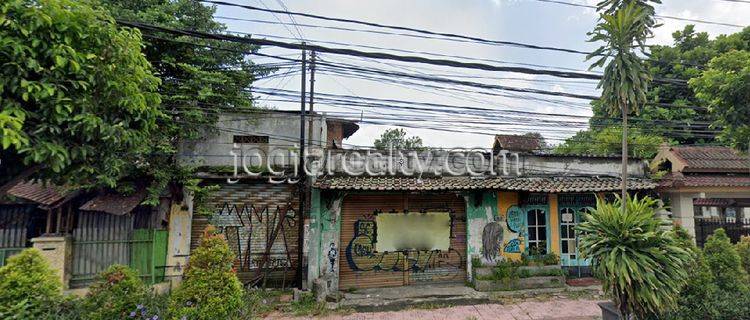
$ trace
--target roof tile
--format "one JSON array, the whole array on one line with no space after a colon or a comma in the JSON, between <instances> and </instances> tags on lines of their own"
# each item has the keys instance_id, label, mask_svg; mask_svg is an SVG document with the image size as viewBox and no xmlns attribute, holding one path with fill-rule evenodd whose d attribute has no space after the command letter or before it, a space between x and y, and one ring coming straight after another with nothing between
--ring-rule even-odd
<instances>
[{"instance_id":1,"label":"roof tile","mask_svg":"<svg viewBox=\"0 0 750 320\"><path fill-rule=\"evenodd\" d=\"M459 177L435 177L425 178L392 176L378 177L325 176L316 181L315 187L322 189L343 190L456 190L491 189L554 193L565 192L586 192L615 191L620 189L621 182L620 178L608 177L489 177L484 178L463 176ZM647 179L634 179L628 179L628 188L635 190L655 189L656 183Z\"/></svg>"}]
</instances>

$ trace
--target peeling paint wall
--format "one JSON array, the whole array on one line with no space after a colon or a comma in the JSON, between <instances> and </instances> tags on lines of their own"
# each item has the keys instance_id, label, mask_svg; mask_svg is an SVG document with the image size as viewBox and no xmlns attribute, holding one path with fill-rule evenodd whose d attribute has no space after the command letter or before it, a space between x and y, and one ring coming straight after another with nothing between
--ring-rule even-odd
<instances>
[{"instance_id":1,"label":"peeling paint wall","mask_svg":"<svg viewBox=\"0 0 750 320\"><path fill-rule=\"evenodd\" d=\"M333 291L337 290L339 273L338 265L339 253L341 208L343 195L338 193L334 193L322 192L318 189L313 188L311 194L311 208L310 229L309 233L310 245L308 255L308 288L312 288L315 280L321 278L325 281L329 291Z\"/></svg>"},{"instance_id":2,"label":"peeling paint wall","mask_svg":"<svg viewBox=\"0 0 750 320\"><path fill-rule=\"evenodd\" d=\"M470 279L472 276L472 260L476 258L482 259L482 263L490 263L484 256L493 256L494 252L485 254L483 246L483 234L486 227L500 217L498 214L498 204L497 193L493 191L481 191L483 192L472 193L465 196L467 211L467 272ZM501 252L496 252L498 258Z\"/></svg>"}]
</instances>

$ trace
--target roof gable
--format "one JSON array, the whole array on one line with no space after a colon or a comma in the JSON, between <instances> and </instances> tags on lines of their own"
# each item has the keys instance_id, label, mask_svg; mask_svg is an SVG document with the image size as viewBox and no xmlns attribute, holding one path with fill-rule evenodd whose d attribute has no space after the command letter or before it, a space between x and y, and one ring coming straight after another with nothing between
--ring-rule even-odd
<instances>
[{"instance_id":1,"label":"roof gable","mask_svg":"<svg viewBox=\"0 0 750 320\"><path fill-rule=\"evenodd\" d=\"M501 150L518 151L525 152L529 152L540 149L541 145L540 139L536 137L527 135L496 135L493 146L493 151L497 152Z\"/></svg>"}]
</instances>

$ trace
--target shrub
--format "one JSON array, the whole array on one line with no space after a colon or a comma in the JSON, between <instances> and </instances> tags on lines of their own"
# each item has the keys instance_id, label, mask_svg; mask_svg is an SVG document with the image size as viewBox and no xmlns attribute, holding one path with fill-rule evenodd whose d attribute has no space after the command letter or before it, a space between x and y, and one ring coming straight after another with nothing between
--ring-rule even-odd
<instances>
[{"instance_id":1,"label":"shrub","mask_svg":"<svg viewBox=\"0 0 750 320\"><path fill-rule=\"evenodd\" d=\"M191 254L181 286L176 289L171 298L169 309L170 315L176 319L186 318L191 320L210 319L238 319L238 312L243 306L244 290L233 269L234 255L223 236L218 234L213 234L213 230L208 227L199 246Z\"/></svg>"},{"instance_id":2,"label":"shrub","mask_svg":"<svg viewBox=\"0 0 750 320\"><path fill-rule=\"evenodd\" d=\"M62 297L62 286L58 277L52 269L48 266L47 262L37 249L29 248L8 259L6 265L0 268L0 318L7 319L33 319L44 318L46 313L50 312L50 307L55 305Z\"/></svg>"},{"instance_id":3,"label":"shrub","mask_svg":"<svg viewBox=\"0 0 750 320\"><path fill-rule=\"evenodd\" d=\"M84 308L87 312L87 319L98 320L118 319L127 317L134 309L144 301L148 291L147 287L139 277L136 271L124 265L113 265L108 268L97 275L94 282L90 287L89 292L84 301Z\"/></svg>"},{"instance_id":4,"label":"shrub","mask_svg":"<svg viewBox=\"0 0 750 320\"><path fill-rule=\"evenodd\" d=\"M733 291L748 292L747 278L747 274L743 268L740 256L723 229L719 228L712 235L708 237L706 244L704 246L704 250L706 261L715 278L715 282L719 289L725 291Z\"/></svg>"},{"instance_id":5,"label":"shrub","mask_svg":"<svg viewBox=\"0 0 750 320\"><path fill-rule=\"evenodd\" d=\"M683 248L672 232L662 228L662 221L654 216L659 202L648 197L640 199L636 197L627 199L626 211L621 210L622 199L618 197L614 204L598 199L596 209L586 214L585 219L577 228L582 234L580 246L582 258L591 258L593 271L601 278L605 292L611 296L621 313L627 317L633 315L642 320L650 315L657 315L671 308L675 303L687 277L686 265L693 259L690 251Z\"/></svg>"},{"instance_id":6,"label":"shrub","mask_svg":"<svg viewBox=\"0 0 750 320\"><path fill-rule=\"evenodd\" d=\"M740 240L736 245L736 249L740 256L742 265L747 274L750 274L750 236L742 236Z\"/></svg>"}]
</instances>

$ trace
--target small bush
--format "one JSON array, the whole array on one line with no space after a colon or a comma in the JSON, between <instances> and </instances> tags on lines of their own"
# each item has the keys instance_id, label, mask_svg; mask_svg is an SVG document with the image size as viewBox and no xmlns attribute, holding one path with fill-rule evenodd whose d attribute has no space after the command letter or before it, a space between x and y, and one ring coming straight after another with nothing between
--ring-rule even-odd
<instances>
[{"instance_id":1,"label":"small bush","mask_svg":"<svg viewBox=\"0 0 750 320\"><path fill-rule=\"evenodd\" d=\"M743 236L740 241L736 244L736 248L741 259L741 263L743 267L747 274L750 274L750 236Z\"/></svg>"},{"instance_id":2,"label":"small bush","mask_svg":"<svg viewBox=\"0 0 750 320\"><path fill-rule=\"evenodd\" d=\"M62 286L58 277L52 269L48 266L47 262L37 249L29 248L8 259L6 265L0 268L0 318L7 319L36 319L45 318L50 309L62 299Z\"/></svg>"},{"instance_id":3,"label":"small bush","mask_svg":"<svg viewBox=\"0 0 750 320\"><path fill-rule=\"evenodd\" d=\"M139 277L136 271L124 265L113 265L96 276L94 283L90 287L89 292L84 301L84 309L87 310L87 319L98 320L118 319L127 317L138 306L145 300L148 290L144 283Z\"/></svg>"},{"instance_id":4,"label":"small bush","mask_svg":"<svg viewBox=\"0 0 750 320\"><path fill-rule=\"evenodd\" d=\"M704 248L705 258L708 265L714 276L716 285L722 290L730 292L734 291L743 292L748 292L747 278L747 274L742 267L742 262L740 256L723 229L719 228L708 238Z\"/></svg>"},{"instance_id":5,"label":"small bush","mask_svg":"<svg viewBox=\"0 0 750 320\"><path fill-rule=\"evenodd\" d=\"M233 269L234 255L223 236L214 233L212 228L207 228L199 247L191 253L181 286L176 289L171 298L169 312L174 319L186 318L191 320L214 319L237 319L243 304L244 290Z\"/></svg>"}]
</instances>

